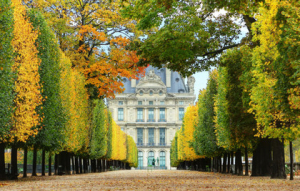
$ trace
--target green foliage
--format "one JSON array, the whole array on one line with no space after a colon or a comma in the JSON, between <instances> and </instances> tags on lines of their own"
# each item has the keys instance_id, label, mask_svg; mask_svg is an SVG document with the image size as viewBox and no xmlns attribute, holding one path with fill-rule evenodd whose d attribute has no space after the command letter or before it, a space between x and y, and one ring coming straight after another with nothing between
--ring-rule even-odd
<instances>
[{"instance_id":1,"label":"green foliage","mask_svg":"<svg viewBox=\"0 0 300 191\"><path fill-rule=\"evenodd\" d=\"M14 92L13 94L14 86L14 74L12 70L13 60L13 49L11 45L11 42L13 38L13 11L10 6L11 6L11 0L1 0L0 3L0 142L2 142L9 137L9 132L11 125L11 119L13 112L13 106Z\"/></svg>"},{"instance_id":2,"label":"green foliage","mask_svg":"<svg viewBox=\"0 0 300 191\"><path fill-rule=\"evenodd\" d=\"M108 139L107 144L107 152L105 158L107 159L111 159L112 155L112 118L111 114L107 109L106 112L106 118L107 134Z\"/></svg>"},{"instance_id":3,"label":"green foliage","mask_svg":"<svg viewBox=\"0 0 300 191\"><path fill-rule=\"evenodd\" d=\"M214 70L209 74L209 79L207 85L207 91L204 90L199 93L198 104L198 112L199 120L194 132L194 140L193 147L197 155L200 155L208 157L213 157L218 155L221 150L217 144L217 140L215 132L215 124L214 120L215 116L214 105L214 99L217 93L217 84L218 74L216 70Z\"/></svg>"},{"instance_id":4,"label":"green foliage","mask_svg":"<svg viewBox=\"0 0 300 191\"><path fill-rule=\"evenodd\" d=\"M103 100L94 100L95 108L94 106L93 115L93 119L91 133L90 148L89 153L91 158L93 159L97 159L101 158L106 155L107 149L107 131L105 109L105 105Z\"/></svg>"},{"instance_id":5,"label":"green foliage","mask_svg":"<svg viewBox=\"0 0 300 191\"><path fill-rule=\"evenodd\" d=\"M204 10L200 2L182 1L174 1L172 5L169 9L154 1L138 1L126 8L123 14L128 17L139 20L138 26L144 28L159 27L155 33L149 34L147 39L132 44L132 48L137 50L143 59L140 60L140 64L145 65L149 63L155 66L160 67L165 66L175 71L180 71L183 76L188 76L198 71L207 70L210 66L215 65L219 55L226 49L234 47L240 31L240 26L233 21L236 15L229 13L224 15L214 16L211 11Z\"/></svg>"},{"instance_id":6,"label":"green foliage","mask_svg":"<svg viewBox=\"0 0 300 191\"><path fill-rule=\"evenodd\" d=\"M40 12L33 9L29 9L28 13L30 20L32 24L35 29L39 30L38 38L36 42L36 46L38 50L38 55L41 60L41 63L39 67L40 81L42 88L43 103L41 107L38 108L39 114L43 119L40 125L41 129L36 137L31 139L41 148L44 148L48 150L52 150L59 149L60 143L59 143L63 138L62 130L64 126L65 120L62 110L62 101L60 95L60 85L59 87L61 73L60 68L60 56L59 47L56 40L55 36L51 30L48 26L44 18Z\"/></svg>"},{"instance_id":7,"label":"green foliage","mask_svg":"<svg viewBox=\"0 0 300 191\"><path fill-rule=\"evenodd\" d=\"M177 167L179 165L178 154L178 141L177 143L178 137L178 131L177 131L174 138L173 139L171 143L170 154L170 162L172 167Z\"/></svg>"}]
</instances>

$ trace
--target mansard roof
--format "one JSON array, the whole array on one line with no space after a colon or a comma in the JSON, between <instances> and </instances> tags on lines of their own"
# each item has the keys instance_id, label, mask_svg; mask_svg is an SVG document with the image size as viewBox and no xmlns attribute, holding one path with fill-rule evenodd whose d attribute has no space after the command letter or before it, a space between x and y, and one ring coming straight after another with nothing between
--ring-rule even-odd
<instances>
[{"instance_id":1,"label":"mansard roof","mask_svg":"<svg viewBox=\"0 0 300 191\"><path fill-rule=\"evenodd\" d=\"M189 93L189 91L185 84L183 79L178 72L171 71L171 77L170 81L171 83L171 87L166 87L167 76L166 75L166 68L160 68L154 67L150 65L146 69L146 76L149 75L149 72L153 72L154 70L155 76L159 77L161 82L165 85L167 93ZM128 79L124 78L123 81L124 86L125 90L123 93L135 93L137 88L143 83L147 83L148 82L144 81L148 79L144 77L145 78L140 78L140 79L136 81L136 87L131 87L131 81Z\"/></svg>"}]
</instances>

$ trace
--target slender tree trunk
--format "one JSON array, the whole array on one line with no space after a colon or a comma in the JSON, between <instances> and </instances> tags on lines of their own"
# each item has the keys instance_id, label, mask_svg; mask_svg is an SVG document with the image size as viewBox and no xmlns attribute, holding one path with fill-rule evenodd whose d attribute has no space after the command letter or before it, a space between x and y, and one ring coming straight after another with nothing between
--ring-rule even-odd
<instances>
[{"instance_id":1,"label":"slender tree trunk","mask_svg":"<svg viewBox=\"0 0 300 191\"><path fill-rule=\"evenodd\" d=\"M230 163L231 165L230 161L231 157L229 152L228 154L228 158L227 169L227 173L230 173Z\"/></svg>"},{"instance_id":2,"label":"slender tree trunk","mask_svg":"<svg viewBox=\"0 0 300 191\"><path fill-rule=\"evenodd\" d=\"M84 173L83 172L82 163L82 159L83 158L79 157L79 166L80 174Z\"/></svg>"},{"instance_id":3,"label":"slender tree trunk","mask_svg":"<svg viewBox=\"0 0 300 191\"><path fill-rule=\"evenodd\" d=\"M251 176L270 176L271 174L271 165L272 161L271 150L271 139L265 138L261 139L260 139L258 144L253 153L252 171Z\"/></svg>"},{"instance_id":4,"label":"slender tree trunk","mask_svg":"<svg viewBox=\"0 0 300 191\"><path fill-rule=\"evenodd\" d=\"M274 179L286 179L285 167L284 150L284 144L283 140L281 141L278 139L273 139L272 142L273 157L272 168L271 178Z\"/></svg>"},{"instance_id":5,"label":"slender tree trunk","mask_svg":"<svg viewBox=\"0 0 300 191\"><path fill-rule=\"evenodd\" d=\"M231 163L230 167L231 165L230 172L231 173L233 173L233 169L232 168L234 164L233 160L234 162L234 153L232 150L230 154L231 156Z\"/></svg>"},{"instance_id":6,"label":"slender tree trunk","mask_svg":"<svg viewBox=\"0 0 300 191\"><path fill-rule=\"evenodd\" d=\"M54 174L57 175L58 175L58 154L55 154L55 159L54 170Z\"/></svg>"},{"instance_id":7,"label":"slender tree trunk","mask_svg":"<svg viewBox=\"0 0 300 191\"><path fill-rule=\"evenodd\" d=\"M28 150L27 146L24 146L24 153L23 168L23 177L27 177L27 158Z\"/></svg>"},{"instance_id":8,"label":"slender tree trunk","mask_svg":"<svg viewBox=\"0 0 300 191\"><path fill-rule=\"evenodd\" d=\"M227 158L227 154L225 151L223 158L223 173L226 173L226 168Z\"/></svg>"},{"instance_id":9,"label":"slender tree trunk","mask_svg":"<svg viewBox=\"0 0 300 191\"><path fill-rule=\"evenodd\" d=\"M36 172L37 168L36 170L37 166L37 148L34 144L33 155L33 159L32 172L32 176L37 176L37 170Z\"/></svg>"},{"instance_id":10,"label":"slender tree trunk","mask_svg":"<svg viewBox=\"0 0 300 191\"><path fill-rule=\"evenodd\" d=\"M49 155L48 164L49 164L48 171L48 176L51 176L52 174L51 170L52 171L51 165L52 166L51 162L52 164L51 158L52 158L50 153L49 151Z\"/></svg>"},{"instance_id":11,"label":"slender tree trunk","mask_svg":"<svg viewBox=\"0 0 300 191\"><path fill-rule=\"evenodd\" d=\"M12 179L17 179L18 175L18 171L17 160L17 146L15 145L12 146L11 155L11 169Z\"/></svg>"},{"instance_id":12,"label":"slender tree trunk","mask_svg":"<svg viewBox=\"0 0 300 191\"><path fill-rule=\"evenodd\" d=\"M237 155L238 155L236 151L235 153L235 169L234 174L237 175L238 173L238 168L237 159Z\"/></svg>"},{"instance_id":13,"label":"slender tree trunk","mask_svg":"<svg viewBox=\"0 0 300 191\"><path fill-rule=\"evenodd\" d=\"M0 180L4 180L5 178L5 145L4 143L0 143Z\"/></svg>"},{"instance_id":14,"label":"slender tree trunk","mask_svg":"<svg viewBox=\"0 0 300 191\"><path fill-rule=\"evenodd\" d=\"M75 158L72 153L71 155L72 169L72 174L75 174Z\"/></svg>"},{"instance_id":15,"label":"slender tree trunk","mask_svg":"<svg viewBox=\"0 0 300 191\"><path fill-rule=\"evenodd\" d=\"M45 176L45 149L43 149L42 152L42 176Z\"/></svg>"},{"instance_id":16,"label":"slender tree trunk","mask_svg":"<svg viewBox=\"0 0 300 191\"><path fill-rule=\"evenodd\" d=\"M239 148L236 153L236 162L238 173L236 174L241 175L243 175L243 170L242 161L241 156L242 158L241 151Z\"/></svg>"},{"instance_id":17,"label":"slender tree trunk","mask_svg":"<svg viewBox=\"0 0 300 191\"><path fill-rule=\"evenodd\" d=\"M76 155L75 157L75 168L76 174L79 174L79 166L78 168L79 162L78 161L79 159Z\"/></svg>"},{"instance_id":18,"label":"slender tree trunk","mask_svg":"<svg viewBox=\"0 0 300 191\"><path fill-rule=\"evenodd\" d=\"M291 180L295 179L293 177L293 168L294 164L293 159L293 146L292 141L289 142L290 156L290 180Z\"/></svg>"},{"instance_id":19,"label":"slender tree trunk","mask_svg":"<svg viewBox=\"0 0 300 191\"><path fill-rule=\"evenodd\" d=\"M70 153L69 152L65 152L64 154L66 163L65 162L66 166L66 169L65 174L70 175L71 173L71 166L70 157Z\"/></svg>"},{"instance_id":20,"label":"slender tree trunk","mask_svg":"<svg viewBox=\"0 0 300 191\"><path fill-rule=\"evenodd\" d=\"M248 163L248 150L246 145L245 150L245 176L249 176Z\"/></svg>"}]
</instances>

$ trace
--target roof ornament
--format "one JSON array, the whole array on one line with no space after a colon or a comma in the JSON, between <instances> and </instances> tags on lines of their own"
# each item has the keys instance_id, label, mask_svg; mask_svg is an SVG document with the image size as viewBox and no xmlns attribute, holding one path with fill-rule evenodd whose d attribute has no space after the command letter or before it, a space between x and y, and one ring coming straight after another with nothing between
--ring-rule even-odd
<instances>
[{"instance_id":1,"label":"roof ornament","mask_svg":"<svg viewBox=\"0 0 300 191\"><path fill-rule=\"evenodd\" d=\"M189 76L191 77L188 77L187 81L187 85L189 89L189 92L194 94L194 90L195 78L193 76Z\"/></svg>"}]
</instances>

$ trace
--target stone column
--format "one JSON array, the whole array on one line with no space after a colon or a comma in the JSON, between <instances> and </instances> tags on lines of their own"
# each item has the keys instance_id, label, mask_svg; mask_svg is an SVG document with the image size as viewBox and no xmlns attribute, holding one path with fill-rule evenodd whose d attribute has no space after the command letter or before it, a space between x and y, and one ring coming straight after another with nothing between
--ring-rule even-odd
<instances>
[{"instance_id":1,"label":"stone column","mask_svg":"<svg viewBox=\"0 0 300 191\"><path fill-rule=\"evenodd\" d=\"M147 122L148 116L147 117L148 112L146 107L144 107L145 112L144 113L144 121Z\"/></svg>"}]
</instances>

